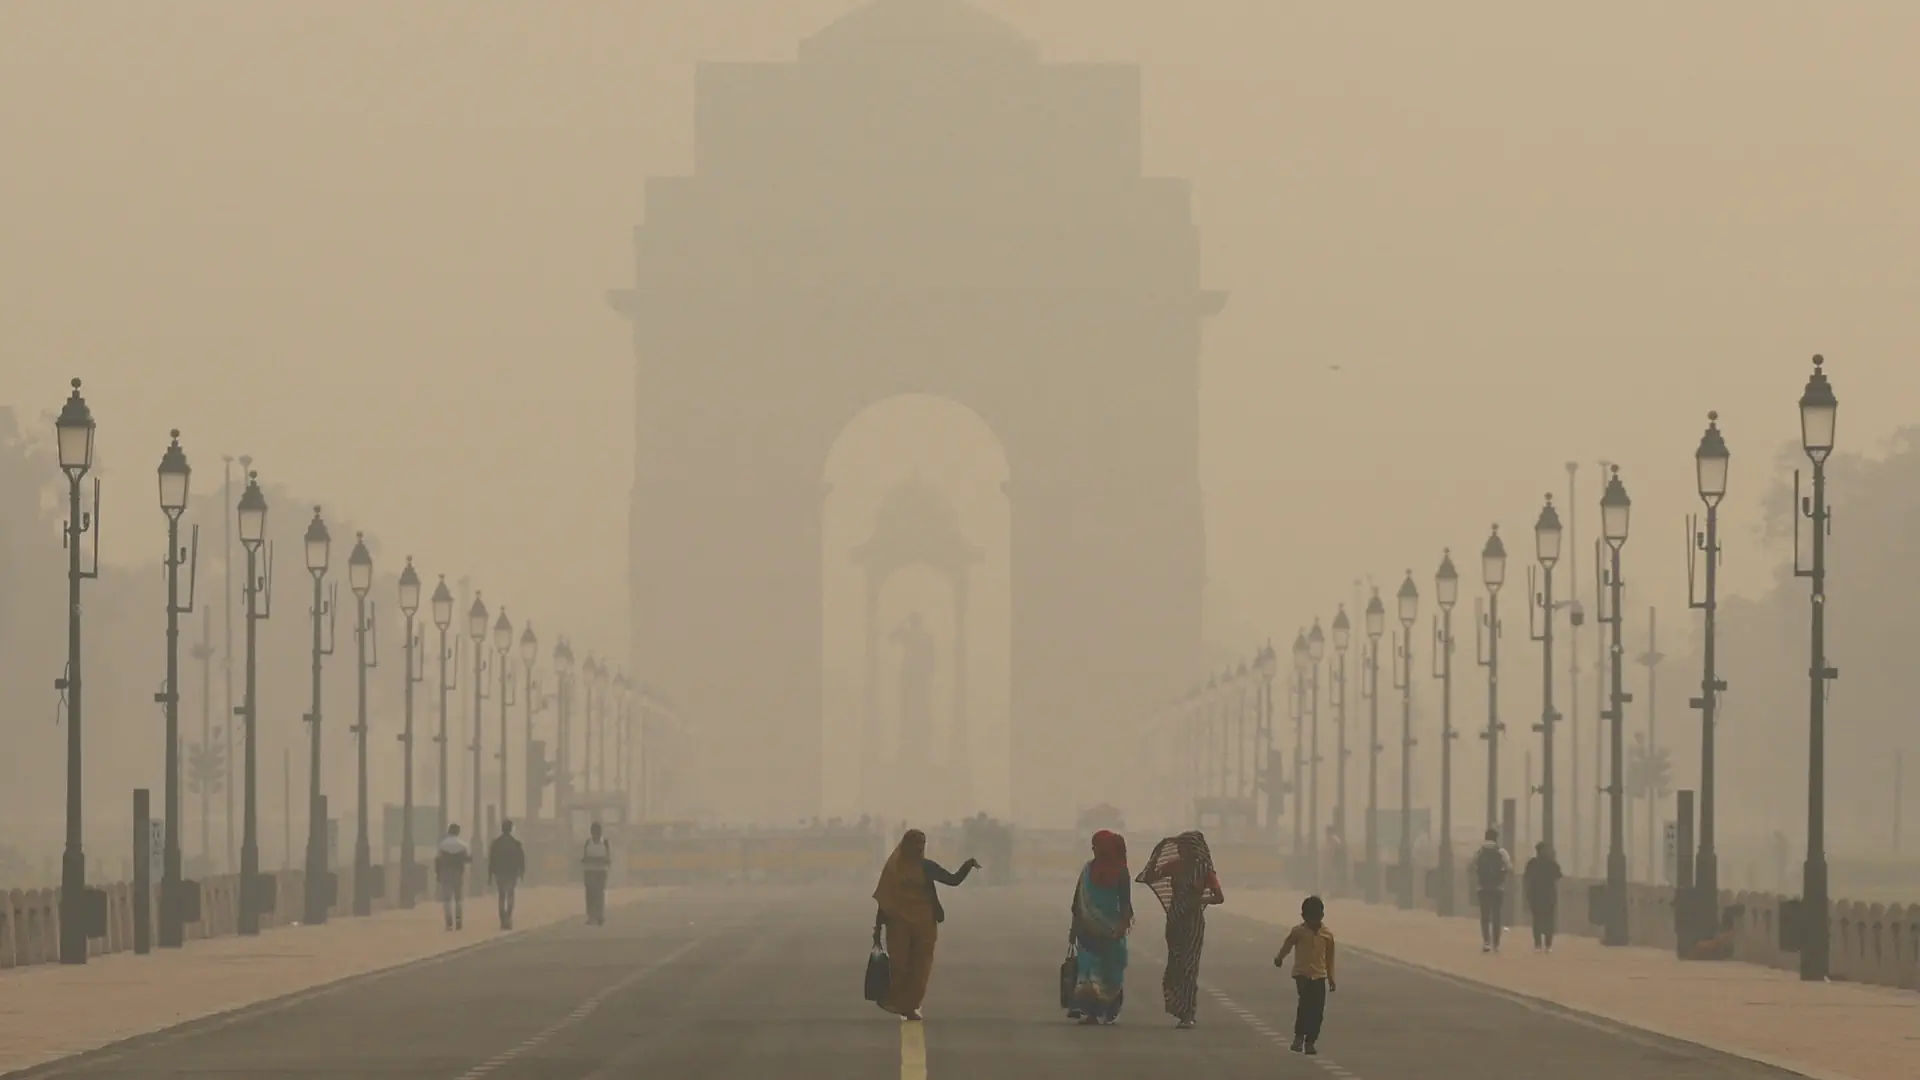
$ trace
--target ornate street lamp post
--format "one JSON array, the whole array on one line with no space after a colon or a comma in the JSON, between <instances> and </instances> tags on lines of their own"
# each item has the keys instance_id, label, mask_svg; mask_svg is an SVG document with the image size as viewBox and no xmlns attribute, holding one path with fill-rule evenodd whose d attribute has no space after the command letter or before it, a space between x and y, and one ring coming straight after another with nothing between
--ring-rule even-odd
<instances>
[{"instance_id":1,"label":"ornate street lamp post","mask_svg":"<svg viewBox=\"0 0 1920 1080\"><path fill-rule=\"evenodd\" d=\"M525 793L524 814L529 819L536 817L544 785L544 777L535 772L533 752L534 717L541 708L540 695L534 682L534 669L538 655L538 641L533 625L529 619L519 640L519 647L524 673L522 695L525 705L525 722L523 746L523 759L526 764L528 780Z\"/></svg>"},{"instance_id":2,"label":"ornate street lamp post","mask_svg":"<svg viewBox=\"0 0 1920 1080\"><path fill-rule=\"evenodd\" d=\"M1307 786L1306 765L1307 747L1305 726L1307 717L1306 700L1308 684L1308 671L1311 661L1305 631L1299 631L1291 650L1294 672L1294 685L1292 717L1295 734L1295 749L1292 773L1294 810L1293 831L1293 859L1296 867L1295 882L1306 888L1310 875L1301 861L1307 853L1305 790Z\"/></svg>"},{"instance_id":3,"label":"ornate street lamp post","mask_svg":"<svg viewBox=\"0 0 1920 1080\"><path fill-rule=\"evenodd\" d=\"M323 583L330 563L330 536L322 517L317 505L304 537L305 561L313 582L311 659L311 704L307 719L310 739L310 791L303 921L309 926L327 922L335 892L328 848L328 813L322 785L322 659L333 652L334 638L333 599L338 589L328 590Z\"/></svg>"},{"instance_id":4,"label":"ornate street lamp post","mask_svg":"<svg viewBox=\"0 0 1920 1080\"><path fill-rule=\"evenodd\" d=\"M458 668L458 652L449 646L448 637L453 620L454 598L445 581L444 575L439 575L438 583L431 599L432 617L439 634L438 649L439 662L438 691L438 730L433 739L438 748L438 833L444 836L450 823L450 788L448 719L449 693L457 688ZM454 670L449 678L449 661L454 661Z\"/></svg>"},{"instance_id":5,"label":"ornate street lamp post","mask_svg":"<svg viewBox=\"0 0 1920 1080\"><path fill-rule=\"evenodd\" d=\"M484 834L483 813L483 759L484 701L489 697L488 684L489 667L486 656L486 642L489 626L488 611L478 590L467 616L469 634L473 647L475 678L471 752L472 756L471 819L469 831L478 847Z\"/></svg>"},{"instance_id":6,"label":"ornate street lamp post","mask_svg":"<svg viewBox=\"0 0 1920 1080\"><path fill-rule=\"evenodd\" d=\"M1506 570L1507 554L1495 523L1482 550L1482 569L1487 598L1484 613L1477 613L1476 624L1479 664L1487 669L1487 724L1479 736L1487 743L1487 766L1485 828L1498 828L1501 820L1499 761L1499 743L1504 727L1499 718L1499 645L1501 626L1498 611L1498 598Z\"/></svg>"},{"instance_id":7,"label":"ornate street lamp post","mask_svg":"<svg viewBox=\"0 0 1920 1080\"><path fill-rule=\"evenodd\" d=\"M246 578L243 590L245 609L245 660L242 704L237 708L244 726L242 833L239 853L241 882L238 916L238 933L250 936L258 933L264 888L272 881L259 875L257 775L257 623L270 618L272 602L272 555L265 539L268 505L257 482L257 474L248 471L246 486L237 504L238 534L246 555Z\"/></svg>"},{"instance_id":8,"label":"ornate street lamp post","mask_svg":"<svg viewBox=\"0 0 1920 1080\"><path fill-rule=\"evenodd\" d=\"M1542 736L1542 779L1538 791L1542 795L1541 840L1551 848L1555 842L1555 729L1559 716L1554 704L1553 661L1555 603L1553 597L1554 569L1561 555L1563 532L1560 519L1549 492L1535 525L1536 557L1540 570L1536 592L1533 568L1529 567L1529 585L1533 603L1529 610L1530 636L1542 645L1542 720L1534 727ZM1537 611L1540 616L1538 631L1532 630L1533 614ZM1510 847L1515 838L1503 837L1503 842Z\"/></svg>"},{"instance_id":9,"label":"ornate street lamp post","mask_svg":"<svg viewBox=\"0 0 1920 1080\"><path fill-rule=\"evenodd\" d=\"M1437 912L1443 916L1453 915L1455 906L1454 861L1451 842L1452 826L1452 774L1451 745L1457 736L1451 720L1452 694L1452 659L1454 644L1451 617L1458 595L1459 578L1448 550L1443 550L1443 558L1435 577L1436 601L1441 609L1434 625L1435 675L1442 683L1441 776L1440 823L1437 841L1438 879Z\"/></svg>"},{"instance_id":10,"label":"ornate street lamp post","mask_svg":"<svg viewBox=\"0 0 1920 1080\"><path fill-rule=\"evenodd\" d=\"M348 561L349 583L356 600L357 697L356 702L356 722L352 730L356 738L357 768L356 811L357 816L355 848L353 915L370 916L373 895L372 868L369 831L368 692L368 671L377 667L377 627L374 621L374 608L367 598L372 583L373 563L362 534L356 533L356 542Z\"/></svg>"},{"instance_id":11,"label":"ornate street lamp post","mask_svg":"<svg viewBox=\"0 0 1920 1080\"><path fill-rule=\"evenodd\" d=\"M159 945L164 948L183 945L183 908L180 837L181 811L178 708L179 650L179 615L193 612L197 581L197 525L193 528L191 552L180 545L179 526L189 500L191 468L179 442L179 432L175 429L158 467L159 504L167 520L168 547L165 565L167 578L166 684L159 696L165 710L166 743L165 756L165 809L163 869L159 903ZM182 563L189 564L188 599L180 603L179 574Z\"/></svg>"},{"instance_id":12,"label":"ornate street lamp post","mask_svg":"<svg viewBox=\"0 0 1920 1080\"><path fill-rule=\"evenodd\" d=\"M421 599L421 582L409 555L398 581L400 604L405 621L405 633L403 731L398 737L403 747L403 800L400 842L400 883L399 900L401 908L411 908L415 905L416 887L414 816L414 685L423 680L424 674L419 635L415 622Z\"/></svg>"},{"instance_id":13,"label":"ornate street lamp post","mask_svg":"<svg viewBox=\"0 0 1920 1080\"><path fill-rule=\"evenodd\" d=\"M1693 896L1687 907L1693 940L1713 936L1719 921L1715 821L1715 789L1716 718L1719 696L1728 686L1717 674L1717 572L1722 553L1718 533L1718 508L1727 490L1730 454L1717 424L1717 412L1709 412L1709 422L1695 454L1697 490L1706 510L1703 531L1691 519L1687 527L1693 542L1689 545L1688 574L1690 607L1703 611L1701 694L1689 702L1701 714L1701 758L1698 843L1695 864ZM1696 551L1704 557L1704 598L1695 600L1693 588Z\"/></svg>"},{"instance_id":14,"label":"ornate street lamp post","mask_svg":"<svg viewBox=\"0 0 1920 1080\"><path fill-rule=\"evenodd\" d=\"M1273 683L1278 671L1277 655L1269 640L1256 655L1256 666L1262 681L1262 686L1256 743L1257 753L1255 765L1260 781L1255 787L1265 800L1265 811L1262 819L1269 833L1275 831L1280 804L1280 792L1276 785L1279 781L1272 768L1273 726ZM647 726L646 698L643 691L643 733Z\"/></svg>"},{"instance_id":15,"label":"ornate street lamp post","mask_svg":"<svg viewBox=\"0 0 1920 1080\"><path fill-rule=\"evenodd\" d=\"M595 692L599 668L599 662L589 652L582 664L581 672L586 691L584 702L583 723L584 747L582 789L588 792L596 791L596 756Z\"/></svg>"},{"instance_id":16,"label":"ornate street lamp post","mask_svg":"<svg viewBox=\"0 0 1920 1080\"><path fill-rule=\"evenodd\" d=\"M1621 548L1627 540L1631 503L1615 465L1610 467L1610 476L1601 500L1602 538L1609 550L1607 622L1611 629L1610 658L1611 703L1605 718L1610 723L1609 840L1603 945L1622 946L1629 944L1626 905L1626 857L1624 851L1624 704L1632 699L1624 689L1623 673Z\"/></svg>"},{"instance_id":17,"label":"ornate street lamp post","mask_svg":"<svg viewBox=\"0 0 1920 1080\"><path fill-rule=\"evenodd\" d=\"M512 673L513 666L511 654L514 647L513 626L504 605L493 627L493 641L499 673L499 745L497 755L499 763L499 812L502 822L509 819L509 793L510 787L508 745L509 708L514 704Z\"/></svg>"},{"instance_id":18,"label":"ornate street lamp post","mask_svg":"<svg viewBox=\"0 0 1920 1080\"><path fill-rule=\"evenodd\" d=\"M1364 831L1366 878L1364 885L1365 900L1370 903L1379 903L1381 890L1378 833L1379 810L1378 805L1379 760L1384 747L1379 738L1378 654L1385 624L1385 610L1375 587L1364 612L1365 631L1369 640L1366 663L1366 695L1369 705L1369 754L1367 818Z\"/></svg>"},{"instance_id":19,"label":"ornate street lamp post","mask_svg":"<svg viewBox=\"0 0 1920 1080\"><path fill-rule=\"evenodd\" d=\"M1307 649L1310 669L1308 682L1309 704L1307 722L1310 726L1311 792L1308 817L1309 887L1317 892L1321 887L1321 865L1319 812L1324 796L1320 786L1322 758L1319 745L1320 732L1319 719L1321 664L1325 654L1325 637L1317 618L1307 636Z\"/></svg>"},{"instance_id":20,"label":"ornate street lamp post","mask_svg":"<svg viewBox=\"0 0 1920 1080\"><path fill-rule=\"evenodd\" d=\"M70 395L56 421L58 463L69 480L69 514L63 537L68 553L69 618L67 671L55 687L65 695L67 732L66 823L61 879L59 955L62 964L86 964L89 930L105 931L87 888L83 835L83 795L81 582L98 576L98 540L96 535L89 566L82 567L81 538L96 526L100 499L98 478L93 485L93 512L84 514L81 508L81 481L92 465L96 424L80 391L81 381L74 378Z\"/></svg>"},{"instance_id":21,"label":"ornate street lamp post","mask_svg":"<svg viewBox=\"0 0 1920 1080\"><path fill-rule=\"evenodd\" d=\"M1412 732L1411 689L1413 660L1411 628L1417 617L1418 594L1409 569L1397 594L1397 613L1402 627L1395 676L1395 688L1402 691L1401 791L1399 851L1400 873L1397 905L1408 910L1415 905L1412 824L1412 752L1415 742Z\"/></svg>"},{"instance_id":22,"label":"ornate street lamp post","mask_svg":"<svg viewBox=\"0 0 1920 1080\"><path fill-rule=\"evenodd\" d=\"M571 724L574 659L569 640L563 635L554 648L552 661L556 682L556 735L555 806L556 816L563 821L562 833L571 837L571 803L573 757Z\"/></svg>"},{"instance_id":23,"label":"ornate street lamp post","mask_svg":"<svg viewBox=\"0 0 1920 1080\"><path fill-rule=\"evenodd\" d=\"M631 812L631 791L629 785L628 764L630 759L631 747L628 736L628 718L627 707L629 683L623 669L616 669L611 685L614 697L614 787L622 796L623 817ZM1236 776L1236 796L1241 778Z\"/></svg>"},{"instance_id":24,"label":"ornate street lamp post","mask_svg":"<svg viewBox=\"0 0 1920 1080\"><path fill-rule=\"evenodd\" d=\"M1810 578L1810 675L1807 843L1803 875L1802 916L1805 920L1800 959L1801 979L1815 981L1828 978L1830 953L1828 874L1824 843L1826 682L1838 678L1838 669L1828 665L1825 643L1826 540L1832 525L1826 501L1826 463L1834 446L1838 402L1823 370L1823 356L1813 357L1814 368L1799 402L1803 448L1813 466L1811 499L1799 500L1798 512L1811 521L1811 567L1801 572L1797 545L1795 555L1796 575ZM1799 477L1796 469L1795 486L1798 497Z\"/></svg>"},{"instance_id":25,"label":"ornate street lamp post","mask_svg":"<svg viewBox=\"0 0 1920 1080\"><path fill-rule=\"evenodd\" d=\"M597 665L594 675L596 681L600 706L595 727L598 741L595 752L597 775L596 790L604 792L608 787L607 742L607 727L609 686L612 669L610 663L603 658Z\"/></svg>"},{"instance_id":26,"label":"ornate street lamp post","mask_svg":"<svg viewBox=\"0 0 1920 1080\"><path fill-rule=\"evenodd\" d=\"M1335 838L1333 856L1336 860L1333 878L1336 888L1345 893L1350 886L1351 860L1347 854L1348 819L1347 774L1350 755L1347 730L1346 659L1351 640L1351 625L1343 605L1339 605L1332 625L1332 640L1335 652L1335 673L1331 686L1330 703L1334 709L1337 734L1336 760L1337 764L1336 783Z\"/></svg>"}]
</instances>

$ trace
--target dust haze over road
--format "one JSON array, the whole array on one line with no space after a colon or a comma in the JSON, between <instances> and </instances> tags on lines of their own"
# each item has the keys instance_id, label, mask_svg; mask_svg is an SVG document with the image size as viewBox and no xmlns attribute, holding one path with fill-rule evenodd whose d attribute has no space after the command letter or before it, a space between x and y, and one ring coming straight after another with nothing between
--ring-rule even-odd
<instances>
[{"instance_id":1,"label":"dust haze over road","mask_svg":"<svg viewBox=\"0 0 1920 1080\"><path fill-rule=\"evenodd\" d=\"M0 23L0 679L13 720L0 797L0 1013L19 1025L0 1074L598 1078L662 1069L722 1077L1265 1075L1884 1078L1919 1073L1920 883L1904 789L1915 500L1911 302L1913 8L1887 0L1761 11L1726 0L1568 16L1507 0L1320 10L1213 0L841 0L532 4L178 1L143 5L9 5ZM1121 1022L1093 1031L1064 1022L1055 985L1095 831L1125 831L1135 846L1203 827L1229 901L1210 916L1196 1031L1161 1009L1162 915L1142 887ZM926 941L869 925L871 881L910 827L946 869L985 863L946 903L925 1022L895 1019L853 993L872 932L908 972ZM1268 961L1308 892L1326 894L1345 972L1320 1053L1292 1052L1294 983ZM526 913L493 929L502 820L525 847ZM605 826L615 916L587 926L570 909L598 862L589 824ZM1475 952L1482 905L1516 933L1559 920L1561 948ZM1489 827L1513 877L1490 885L1473 862ZM1104 992L1092 934L1071 960L1082 994ZM472 845L464 879L439 852L450 824ZM101 1017L59 1005L95 985ZM1783 1039L1781 1015L1826 1019Z\"/></svg>"}]
</instances>

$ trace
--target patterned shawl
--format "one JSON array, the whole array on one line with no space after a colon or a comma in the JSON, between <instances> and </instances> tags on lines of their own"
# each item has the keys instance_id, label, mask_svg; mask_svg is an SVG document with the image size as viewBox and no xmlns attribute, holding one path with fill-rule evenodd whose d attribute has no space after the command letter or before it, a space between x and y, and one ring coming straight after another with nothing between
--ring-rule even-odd
<instances>
[{"instance_id":1,"label":"patterned shawl","mask_svg":"<svg viewBox=\"0 0 1920 1080\"><path fill-rule=\"evenodd\" d=\"M1196 830L1158 841L1137 881L1148 885L1168 913L1172 913L1175 887L1177 879L1188 878L1203 887L1217 879L1213 862L1204 834ZM1193 853L1196 866L1188 866L1182 854L1183 848Z\"/></svg>"}]
</instances>

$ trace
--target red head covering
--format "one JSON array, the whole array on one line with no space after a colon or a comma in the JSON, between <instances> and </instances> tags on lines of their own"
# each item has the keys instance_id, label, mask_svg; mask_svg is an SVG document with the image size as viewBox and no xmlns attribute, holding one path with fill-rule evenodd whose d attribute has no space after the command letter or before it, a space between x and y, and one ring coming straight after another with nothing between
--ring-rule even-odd
<instances>
[{"instance_id":1,"label":"red head covering","mask_svg":"<svg viewBox=\"0 0 1920 1080\"><path fill-rule=\"evenodd\" d=\"M1100 830L1092 836L1093 859L1090 868L1090 877L1093 884L1101 888L1112 888L1124 883L1128 876L1127 855L1124 838L1118 834L1108 830Z\"/></svg>"}]
</instances>

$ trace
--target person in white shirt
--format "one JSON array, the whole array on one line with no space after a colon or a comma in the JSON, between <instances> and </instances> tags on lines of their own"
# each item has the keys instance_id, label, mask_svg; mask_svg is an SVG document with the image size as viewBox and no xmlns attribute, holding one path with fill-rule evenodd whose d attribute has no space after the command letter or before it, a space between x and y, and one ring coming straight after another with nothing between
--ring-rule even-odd
<instances>
[{"instance_id":1,"label":"person in white shirt","mask_svg":"<svg viewBox=\"0 0 1920 1080\"><path fill-rule=\"evenodd\" d=\"M463 929L463 891L464 873L471 860L470 848L460 836L459 824L449 824L447 833L438 846L435 864L436 877L447 930Z\"/></svg>"},{"instance_id":2,"label":"person in white shirt","mask_svg":"<svg viewBox=\"0 0 1920 1080\"><path fill-rule=\"evenodd\" d=\"M611 863L610 845L603 835L602 825L595 821L590 828L590 836L583 849L582 864L586 895L587 921L590 925L603 925L605 917L605 890Z\"/></svg>"},{"instance_id":3,"label":"person in white shirt","mask_svg":"<svg viewBox=\"0 0 1920 1080\"><path fill-rule=\"evenodd\" d=\"M1505 910L1504 898L1506 885L1511 874L1511 859L1499 843L1499 831L1490 827L1485 834L1485 841L1474 857L1472 868L1477 887L1483 942L1483 952L1497 952L1500 946Z\"/></svg>"}]
</instances>

